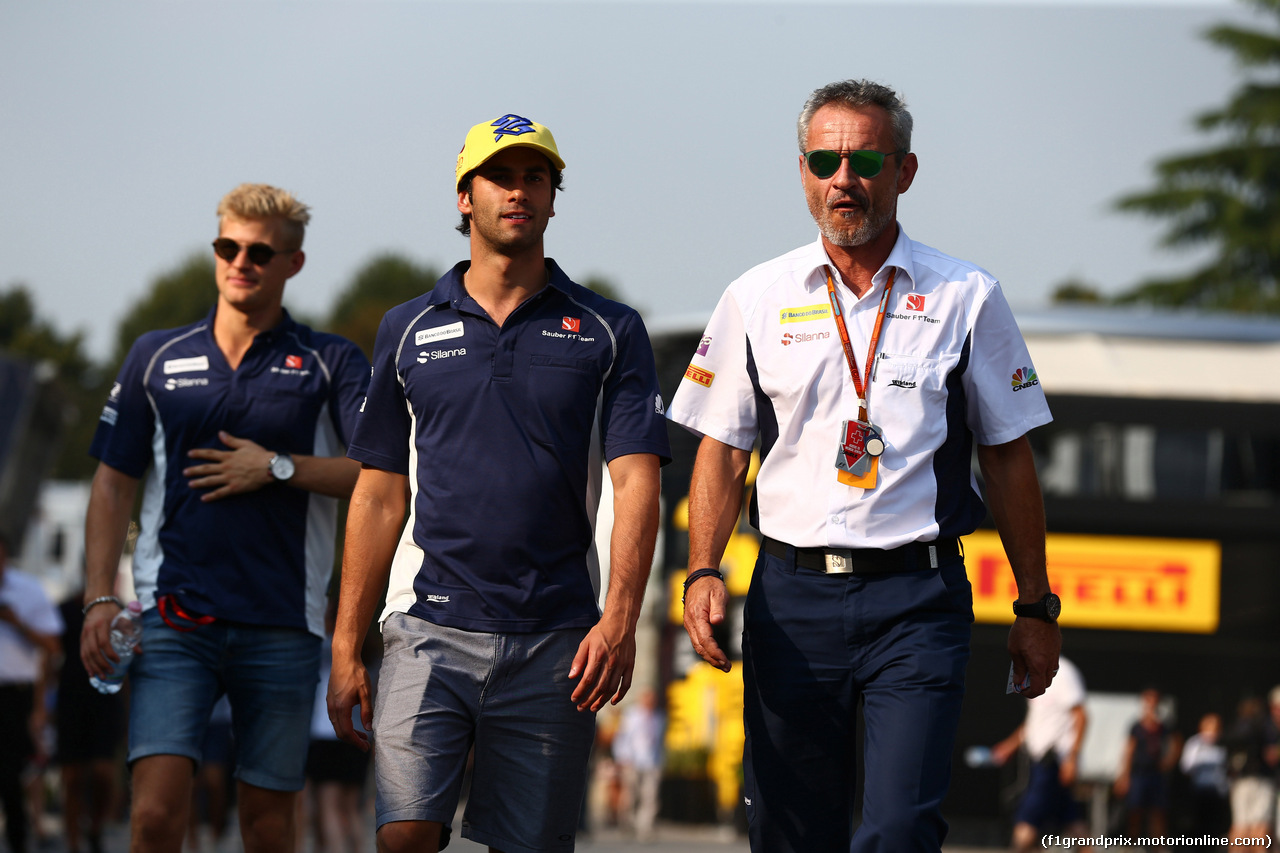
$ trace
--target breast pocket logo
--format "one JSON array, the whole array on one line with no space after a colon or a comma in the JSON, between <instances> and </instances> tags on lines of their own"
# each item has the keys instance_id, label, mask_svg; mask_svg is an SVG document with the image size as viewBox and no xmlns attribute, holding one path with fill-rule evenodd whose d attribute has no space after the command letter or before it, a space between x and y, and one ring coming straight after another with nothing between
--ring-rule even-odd
<instances>
[{"instance_id":1,"label":"breast pocket logo","mask_svg":"<svg viewBox=\"0 0 1280 853\"><path fill-rule=\"evenodd\" d=\"M907 309L912 311L923 312L925 304L925 296L921 294L909 294L906 299Z\"/></svg>"},{"instance_id":2,"label":"breast pocket logo","mask_svg":"<svg viewBox=\"0 0 1280 853\"><path fill-rule=\"evenodd\" d=\"M566 316L562 318L562 330L572 332L580 332L580 318L575 318Z\"/></svg>"},{"instance_id":3,"label":"breast pocket logo","mask_svg":"<svg viewBox=\"0 0 1280 853\"><path fill-rule=\"evenodd\" d=\"M462 321L430 329L420 330L415 333L415 345L421 346L432 342L461 337L464 335L464 327Z\"/></svg>"}]
</instances>

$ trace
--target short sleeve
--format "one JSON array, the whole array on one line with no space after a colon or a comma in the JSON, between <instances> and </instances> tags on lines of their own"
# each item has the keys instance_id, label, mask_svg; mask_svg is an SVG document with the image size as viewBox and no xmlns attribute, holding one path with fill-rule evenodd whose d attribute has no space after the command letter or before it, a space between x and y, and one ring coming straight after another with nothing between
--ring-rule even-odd
<instances>
[{"instance_id":1,"label":"short sleeve","mask_svg":"<svg viewBox=\"0 0 1280 853\"><path fill-rule=\"evenodd\" d=\"M659 456L663 464L670 462L671 456L652 346L647 331L638 315L631 313L620 326L616 359L603 388L601 428L605 461L610 462L621 456L637 453L651 453Z\"/></svg>"},{"instance_id":2,"label":"short sleeve","mask_svg":"<svg viewBox=\"0 0 1280 853\"><path fill-rule=\"evenodd\" d=\"M155 426L155 415L145 387L146 371L150 348L144 349L140 340L131 348L112 387L101 414L89 451L94 458L134 478L141 478L152 460L152 442Z\"/></svg>"},{"instance_id":3,"label":"short sleeve","mask_svg":"<svg viewBox=\"0 0 1280 853\"><path fill-rule=\"evenodd\" d=\"M411 424L404 392L397 369L396 358L403 333L402 329L392 330L389 314L383 317L376 339L372 367L364 400L357 413L353 435L348 450L348 456L370 466L394 473L408 475L411 434Z\"/></svg>"},{"instance_id":4,"label":"short sleeve","mask_svg":"<svg viewBox=\"0 0 1280 853\"><path fill-rule=\"evenodd\" d=\"M697 435L706 436L739 449L751 450L758 430L754 383L750 371L750 348L742 312L731 290L726 290L714 312L679 386L668 412L669 418Z\"/></svg>"},{"instance_id":5,"label":"short sleeve","mask_svg":"<svg viewBox=\"0 0 1280 853\"><path fill-rule=\"evenodd\" d=\"M64 627L62 617L58 610L40 588L34 598L29 612L25 614L23 620L34 632L47 636L57 636L62 634Z\"/></svg>"},{"instance_id":6,"label":"short sleeve","mask_svg":"<svg viewBox=\"0 0 1280 853\"><path fill-rule=\"evenodd\" d=\"M370 375L370 365L363 353L356 345L343 339L332 378L330 394L330 411L339 439L345 447L349 444L354 434L361 407L364 403Z\"/></svg>"},{"instance_id":7,"label":"short sleeve","mask_svg":"<svg viewBox=\"0 0 1280 853\"><path fill-rule=\"evenodd\" d=\"M1020 330L998 284L993 285L977 308L970 335L969 365L964 375L967 404L967 423L980 445L993 445L1007 443L1052 420L1044 393Z\"/></svg>"}]
</instances>

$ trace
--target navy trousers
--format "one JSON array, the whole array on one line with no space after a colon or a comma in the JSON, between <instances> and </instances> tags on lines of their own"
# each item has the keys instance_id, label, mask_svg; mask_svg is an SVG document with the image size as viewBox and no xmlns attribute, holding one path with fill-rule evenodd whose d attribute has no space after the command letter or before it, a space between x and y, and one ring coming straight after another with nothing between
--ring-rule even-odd
<instances>
[{"instance_id":1,"label":"navy trousers","mask_svg":"<svg viewBox=\"0 0 1280 853\"><path fill-rule=\"evenodd\" d=\"M971 589L960 557L934 569L863 575L828 575L795 566L794 557L776 557L760 552L745 606L743 639L745 747L744 783L752 853L903 853L939 850L948 827L939 810L949 784L951 758L963 694L973 615ZM864 783L861 825L853 832L856 797L855 730L859 703L864 717Z\"/></svg>"}]
</instances>

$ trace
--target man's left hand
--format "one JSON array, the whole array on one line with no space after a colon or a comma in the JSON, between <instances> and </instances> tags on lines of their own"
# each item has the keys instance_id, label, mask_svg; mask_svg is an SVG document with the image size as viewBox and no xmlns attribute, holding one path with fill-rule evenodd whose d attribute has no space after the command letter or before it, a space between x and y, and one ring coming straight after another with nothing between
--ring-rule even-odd
<instances>
[{"instance_id":1,"label":"man's left hand","mask_svg":"<svg viewBox=\"0 0 1280 853\"><path fill-rule=\"evenodd\" d=\"M606 615L591 629L578 648L569 673L570 678L581 678L571 697L578 710L597 712L612 696L612 704L617 705L630 689L636 654L634 632Z\"/></svg>"},{"instance_id":2,"label":"man's left hand","mask_svg":"<svg viewBox=\"0 0 1280 853\"><path fill-rule=\"evenodd\" d=\"M1008 648L1013 665L1015 685L1020 685L1029 677L1028 686L1019 690L1015 686L1015 692L1026 698L1033 698L1044 693L1058 671L1058 659L1061 648L1061 634L1058 624L1035 618L1024 617L1015 619L1008 638Z\"/></svg>"},{"instance_id":3,"label":"man's left hand","mask_svg":"<svg viewBox=\"0 0 1280 853\"><path fill-rule=\"evenodd\" d=\"M183 474L190 479L188 485L194 489L212 489L201 497L202 501L208 502L239 494L255 491L274 481L268 466L274 454L251 440L235 437L224 431L218 431L219 439L231 450L220 450L212 448L199 448L189 451L188 456L206 462L184 468Z\"/></svg>"}]
</instances>

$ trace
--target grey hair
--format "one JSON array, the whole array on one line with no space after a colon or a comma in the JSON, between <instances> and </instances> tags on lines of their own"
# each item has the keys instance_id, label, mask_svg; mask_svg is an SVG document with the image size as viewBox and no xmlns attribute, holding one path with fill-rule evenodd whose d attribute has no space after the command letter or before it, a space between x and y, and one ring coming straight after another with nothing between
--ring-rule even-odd
<instances>
[{"instance_id":1,"label":"grey hair","mask_svg":"<svg viewBox=\"0 0 1280 853\"><path fill-rule=\"evenodd\" d=\"M913 120L904 100L890 88L867 80L846 80L828 84L814 91L805 103L797 120L797 133L800 152L804 154L810 127L814 114L823 106L833 103L853 108L877 106L885 110L889 115L895 149L905 152L910 151Z\"/></svg>"}]
</instances>

